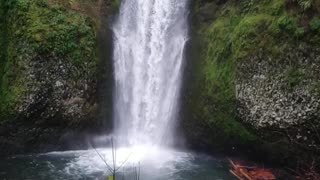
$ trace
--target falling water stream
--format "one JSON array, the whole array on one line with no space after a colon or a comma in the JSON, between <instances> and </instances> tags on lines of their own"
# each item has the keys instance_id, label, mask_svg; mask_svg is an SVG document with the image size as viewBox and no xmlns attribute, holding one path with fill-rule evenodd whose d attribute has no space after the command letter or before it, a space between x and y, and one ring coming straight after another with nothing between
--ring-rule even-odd
<instances>
[{"instance_id":1,"label":"falling water stream","mask_svg":"<svg viewBox=\"0 0 320 180\"><path fill-rule=\"evenodd\" d=\"M124 0L121 6L119 16L117 22L113 25L114 39L114 57L115 79L115 133L121 139L120 143L126 143L130 145L160 145L173 141L173 128L177 118L179 93L180 95L181 78L183 70L184 51L185 45L188 39L187 12L188 0Z\"/></svg>"},{"instance_id":2,"label":"falling water stream","mask_svg":"<svg viewBox=\"0 0 320 180\"><path fill-rule=\"evenodd\" d=\"M117 147L116 154L116 167L120 167L119 172L131 171L130 168L139 166L141 180L161 180L234 179L229 173L225 160L169 148L175 139L174 128L178 118L180 89L183 74L185 45L188 40L188 0L122 0L118 17L112 27L114 38L114 51L113 55L115 77L114 100L114 131L113 135ZM105 164L95 150L56 152L26 156L17 156L4 159L0 165L0 179L105 179L109 172ZM112 148L101 148L97 150L106 162L113 164ZM130 174L126 177L120 177L129 180L134 179Z\"/></svg>"}]
</instances>

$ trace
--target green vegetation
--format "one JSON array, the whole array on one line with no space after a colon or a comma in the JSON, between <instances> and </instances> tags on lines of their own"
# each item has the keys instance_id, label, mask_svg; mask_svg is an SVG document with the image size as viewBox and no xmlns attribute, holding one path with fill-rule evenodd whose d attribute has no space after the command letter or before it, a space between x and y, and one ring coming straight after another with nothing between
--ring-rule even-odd
<instances>
[{"instance_id":1,"label":"green vegetation","mask_svg":"<svg viewBox=\"0 0 320 180\"><path fill-rule=\"evenodd\" d=\"M1 14L1 48L5 51L1 51L0 58L0 75L1 79L0 84L0 120L4 120L14 113L16 106L24 95L28 88L27 70L30 62L36 59L51 60L51 57L58 57L64 61L70 62L74 67L81 67L85 66L86 62L96 62L96 48L95 29L92 20L86 16L75 11L70 11L59 5L54 4L50 4L45 0L11 0L1 2L0 10ZM85 68L94 68L96 63L86 63L90 65ZM78 77L75 73L74 78Z\"/></svg>"},{"instance_id":2,"label":"green vegetation","mask_svg":"<svg viewBox=\"0 0 320 180\"><path fill-rule=\"evenodd\" d=\"M86 18L85 16L81 16L74 12L67 11L61 7L57 6L50 7L46 4L40 1L41 2L35 3L30 5L28 11L31 12L26 14L27 20L25 23L26 29L26 37L31 43L36 52L40 54L45 53L53 53L60 55L67 56L68 59L74 63L80 63L85 61L87 57L92 57L95 50L93 47L95 46L95 36L94 32L90 23L90 19ZM42 6L44 8L39 8Z\"/></svg>"},{"instance_id":3,"label":"green vegetation","mask_svg":"<svg viewBox=\"0 0 320 180\"><path fill-rule=\"evenodd\" d=\"M112 0L112 8L114 9L118 9L119 8L121 4L121 0Z\"/></svg>"},{"instance_id":4,"label":"green vegetation","mask_svg":"<svg viewBox=\"0 0 320 180\"><path fill-rule=\"evenodd\" d=\"M210 128L214 132L206 135L210 144L226 144L231 141L247 143L251 141L255 140L255 136L248 132L240 123L236 121L235 108L235 88L234 84L235 74L235 56L244 56L247 52L243 50L246 49L246 45L247 41L241 41L246 38L250 32L246 32L246 27L251 25L251 21L241 21L241 18L235 15L237 12L237 8L230 6L226 6L227 8L220 10L219 14L212 24L207 25L203 25L200 32L202 40L205 44L204 47L206 47L201 54L202 64L196 69L201 72L196 72L195 88L200 89L202 91L194 93L191 107L192 113L197 114L195 118L205 121L206 126ZM238 26L239 22L243 25ZM244 48L235 48L241 46ZM234 40L238 38L238 42Z\"/></svg>"},{"instance_id":5,"label":"green vegetation","mask_svg":"<svg viewBox=\"0 0 320 180\"><path fill-rule=\"evenodd\" d=\"M293 0L298 3L303 10L306 10L312 7L313 3L313 0Z\"/></svg>"},{"instance_id":6,"label":"green vegetation","mask_svg":"<svg viewBox=\"0 0 320 180\"><path fill-rule=\"evenodd\" d=\"M201 61L200 65L196 69L195 77L193 81L193 89L202 89L194 92L191 96L190 105L192 113L196 114L192 121L202 120L205 121L205 126L210 128L213 133L205 135L212 144L222 144L237 139L238 142L248 143L253 141L257 138L250 131L237 121L235 110L237 102L236 101L235 82L240 74L236 74L238 62L248 62L261 51L273 61L280 61L284 49L298 47L303 48L303 42L319 45L319 39L314 40L314 37L319 37L320 21L315 12L312 18L305 16L305 11L313 11L314 2L310 0L302 0L297 2L284 0L245 0L241 1L229 0L224 4L218 6L212 22L197 22L198 35L201 40L202 53L197 61ZM287 70L288 77L287 80L290 87L294 88L300 81L303 76L303 73L293 68ZM199 12L200 2L193 7L195 12ZM294 11L290 9L293 7L298 9ZM289 62L294 65L296 62ZM307 22L301 23L302 20Z\"/></svg>"},{"instance_id":7,"label":"green vegetation","mask_svg":"<svg viewBox=\"0 0 320 180\"><path fill-rule=\"evenodd\" d=\"M309 24L312 31L317 32L319 32L320 30L320 18L318 17L314 17L310 22Z\"/></svg>"},{"instance_id":8,"label":"green vegetation","mask_svg":"<svg viewBox=\"0 0 320 180\"><path fill-rule=\"evenodd\" d=\"M302 81L305 76L305 74L298 69L293 67L290 67L286 72L286 78L285 76L287 83L288 81L288 86L291 90L298 85Z\"/></svg>"}]
</instances>

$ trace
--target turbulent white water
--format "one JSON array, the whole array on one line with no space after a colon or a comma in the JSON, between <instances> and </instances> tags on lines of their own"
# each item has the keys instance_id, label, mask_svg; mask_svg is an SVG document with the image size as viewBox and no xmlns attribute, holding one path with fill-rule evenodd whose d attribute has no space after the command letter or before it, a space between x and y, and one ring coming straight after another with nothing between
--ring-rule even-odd
<instances>
[{"instance_id":1,"label":"turbulent white water","mask_svg":"<svg viewBox=\"0 0 320 180\"><path fill-rule=\"evenodd\" d=\"M187 14L187 0L122 0L119 16L116 22L113 26L114 38L114 60L115 82L115 97L114 101L115 109L114 117L115 127L115 133L120 140L120 144L133 146L142 145L158 145L163 143L167 143L173 140L173 135L172 128L177 118L179 96L183 69L184 49L188 37Z\"/></svg>"},{"instance_id":2,"label":"turbulent white water","mask_svg":"<svg viewBox=\"0 0 320 180\"><path fill-rule=\"evenodd\" d=\"M208 179L212 180L229 179L227 180L235 179L229 172L229 166L226 160L213 158L208 156L171 150L163 151L159 154L155 147L145 151L138 148L137 150L139 153L135 156L121 168L117 172L117 179L124 179L129 180L136 179L134 167L139 168L139 179L144 180L194 180L198 179L203 180ZM0 179L41 179L50 180L79 179L106 180L107 176L111 174L104 163L93 149L84 151L53 152L45 154L18 156L2 159L0 157ZM97 149L105 160L112 165L112 149ZM126 160L127 156L119 156L116 160L119 165ZM117 153L128 154L131 150L124 148L120 148ZM152 156L158 156L158 161L153 161ZM138 167L136 162L140 162ZM142 162L140 158L144 159Z\"/></svg>"}]
</instances>

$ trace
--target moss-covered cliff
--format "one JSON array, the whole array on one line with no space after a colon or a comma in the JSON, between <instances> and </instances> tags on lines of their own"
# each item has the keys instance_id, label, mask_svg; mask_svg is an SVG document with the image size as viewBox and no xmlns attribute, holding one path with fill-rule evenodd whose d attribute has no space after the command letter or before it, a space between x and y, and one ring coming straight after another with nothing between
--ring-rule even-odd
<instances>
[{"instance_id":1,"label":"moss-covered cliff","mask_svg":"<svg viewBox=\"0 0 320 180\"><path fill-rule=\"evenodd\" d=\"M183 98L186 112L182 118L182 128L189 144L194 147L208 151L225 152L235 151L258 152L271 160L297 162L297 158L308 160L319 158L320 142L320 2L312 0L195 0L192 3L192 38L189 55L188 76ZM65 149L65 139L74 133L84 132L101 128L101 120L107 117L99 117L97 104L107 97L97 97L101 94L111 94L112 81L111 77L112 69L108 60L111 40L104 25L107 24L104 13L108 14L120 4L118 0L107 1L93 0L9 0L0 2L0 153L9 153ZM111 108L106 103L100 107ZM100 47L103 53L97 55Z\"/></svg>"},{"instance_id":2,"label":"moss-covered cliff","mask_svg":"<svg viewBox=\"0 0 320 180\"><path fill-rule=\"evenodd\" d=\"M73 1L21 0L1 1L0 11L1 15L0 28L0 38L1 45L0 64L0 147L2 154L29 151L45 151L49 149L57 149L64 148L63 139L74 132L83 132L89 129L99 129L101 122L97 118L97 88L99 67L97 36L101 20L105 20L100 12L102 7L106 14L117 5L117 1Z\"/></svg>"},{"instance_id":3,"label":"moss-covered cliff","mask_svg":"<svg viewBox=\"0 0 320 180\"><path fill-rule=\"evenodd\" d=\"M278 160L293 159L302 153L300 156L319 157L320 139L318 135L320 127L320 99L319 95L320 65L319 51L320 43L320 14L318 1L306 0L297 1L289 0L200 0L193 3L193 42L201 50L190 60L193 67L192 78L187 93L186 102L189 111L188 115L183 121L185 133L191 145L215 151L227 150L232 151L241 148L245 151L256 147L271 154L270 158L278 158Z\"/></svg>"},{"instance_id":4,"label":"moss-covered cliff","mask_svg":"<svg viewBox=\"0 0 320 180\"><path fill-rule=\"evenodd\" d=\"M89 64L85 67L81 67L87 69L96 65L95 34L92 24L89 19L84 16L78 15L73 12L69 12L58 6L52 6L42 1L24 1L6 1L7 8L6 19L6 34L4 35L7 41L4 47L6 54L2 58L2 66L1 97L1 115L4 116L9 116L16 113L16 110L20 111L24 111L24 107L17 108L17 104L23 104L23 101L33 101L32 97L27 99L24 98L26 94L31 95L31 91L38 91L31 86L36 82L47 80L43 77L51 71L41 72L42 65L43 66L49 66L54 70L55 65L64 74L63 69L68 70L69 68L59 66L60 61L68 61L72 67L80 66L84 66L86 60ZM77 80L80 75L75 73L70 73L72 80ZM56 78L56 83L57 87L65 85ZM53 75L59 75L55 73L46 78L54 78ZM35 60L43 61L41 65ZM39 65L35 69L33 65ZM90 73L94 73L94 71L87 71ZM2 121L7 119L2 117ZM65 60L63 60L57 57L61 57ZM40 71L40 72L30 72L32 71ZM50 82L42 82L45 83L52 83ZM94 76L90 74L87 76ZM35 76L42 75L39 77Z\"/></svg>"}]
</instances>

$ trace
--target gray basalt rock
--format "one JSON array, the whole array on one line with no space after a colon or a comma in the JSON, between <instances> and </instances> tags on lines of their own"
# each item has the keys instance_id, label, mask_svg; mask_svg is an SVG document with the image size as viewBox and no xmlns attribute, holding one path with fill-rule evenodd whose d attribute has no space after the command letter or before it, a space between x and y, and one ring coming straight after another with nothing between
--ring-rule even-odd
<instances>
[{"instance_id":1,"label":"gray basalt rock","mask_svg":"<svg viewBox=\"0 0 320 180\"><path fill-rule=\"evenodd\" d=\"M317 90L314 89L320 84L320 58L319 49L314 49L311 47L306 47L309 53L305 54L305 49L287 49L283 55L277 59L269 59L268 54L261 50L256 56L240 61L237 68L236 93L236 97L240 104L237 108L238 115L241 120L257 129L261 136L267 136L268 131L259 131L269 129L270 134L275 131L282 133L287 136L294 143L300 143L307 147L314 147L316 151L320 151L320 139L317 135L320 131L320 97Z\"/></svg>"}]
</instances>

